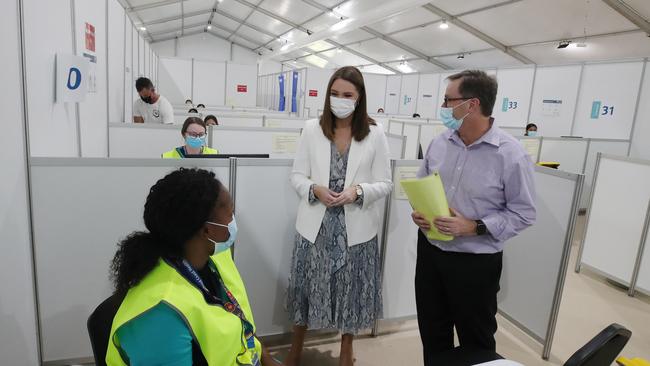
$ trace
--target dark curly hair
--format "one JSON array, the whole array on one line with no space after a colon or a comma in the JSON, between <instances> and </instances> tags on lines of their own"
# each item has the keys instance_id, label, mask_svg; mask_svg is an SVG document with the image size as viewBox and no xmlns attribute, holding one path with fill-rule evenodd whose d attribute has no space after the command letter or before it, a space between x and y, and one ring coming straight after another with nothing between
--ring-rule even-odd
<instances>
[{"instance_id":1,"label":"dark curly hair","mask_svg":"<svg viewBox=\"0 0 650 366\"><path fill-rule=\"evenodd\" d=\"M180 168L161 179L150 189L144 208L144 223L148 231L137 231L130 234L118 244L118 249L111 263L111 276L116 292L125 292L140 282L157 264L161 257L174 258L182 257L185 243L197 233L206 221L210 220L224 188L213 172L200 169L192 169Z\"/></svg>"}]
</instances>

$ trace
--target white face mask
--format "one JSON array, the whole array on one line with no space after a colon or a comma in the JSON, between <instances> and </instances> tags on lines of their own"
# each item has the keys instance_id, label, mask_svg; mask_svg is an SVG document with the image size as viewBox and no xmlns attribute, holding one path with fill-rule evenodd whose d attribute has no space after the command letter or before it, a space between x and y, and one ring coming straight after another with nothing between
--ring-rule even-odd
<instances>
[{"instance_id":1,"label":"white face mask","mask_svg":"<svg viewBox=\"0 0 650 366\"><path fill-rule=\"evenodd\" d=\"M338 118L341 119L347 118L349 116L355 111L356 104L356 100L352 99L333 97L335 96L330 96L330 105L332 113Z\"/></svg>"}]
</instances>

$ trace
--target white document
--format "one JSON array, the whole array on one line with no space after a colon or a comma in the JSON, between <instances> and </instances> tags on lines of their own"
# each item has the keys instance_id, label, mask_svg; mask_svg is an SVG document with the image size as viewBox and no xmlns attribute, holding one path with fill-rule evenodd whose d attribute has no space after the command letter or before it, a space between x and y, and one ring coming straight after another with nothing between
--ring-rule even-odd
<instances>
[{"instance_id":1,"label":"white document","mask_svg":"<svg viewBox=\"0 0 650 366\"><path fill-rule=\"evenodd\" d=\"M417 173L420 167L396 167L394 183L394 199L399 200L408 200L408 198L400 183L398 183L402 180L407 179L412 179L416 178Z\"/></svg>"}]
</instances>

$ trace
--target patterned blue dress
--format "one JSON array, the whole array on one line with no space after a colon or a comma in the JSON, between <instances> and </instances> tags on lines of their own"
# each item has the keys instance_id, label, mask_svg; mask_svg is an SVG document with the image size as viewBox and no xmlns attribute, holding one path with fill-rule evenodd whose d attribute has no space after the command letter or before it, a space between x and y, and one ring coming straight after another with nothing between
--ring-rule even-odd
<instances>
[{"instance_id":1,"label":"patterned blue dress","mask_svg":"<svg viewBox=\"0 0 650 366\"><path fill-rule=\"evenodd\" d=\"M288 288L286 305L289 317L296 325L306 326L311 329L337 329L344 334L356 334L361 330L372 327L376 318L382 313L382 296L380 278L380 259L377 236L367 242L348 247L344 207L331 207L326 210L318 235L313 244L299 234L296 237ZM348 159L349 149L341 155L333 142L331 148L329 189L336 192L343 192ZM309 200L311 204L318 204L311 187ZM361 196L354 204L364 204Z\"/></svg>"}]
</instances>

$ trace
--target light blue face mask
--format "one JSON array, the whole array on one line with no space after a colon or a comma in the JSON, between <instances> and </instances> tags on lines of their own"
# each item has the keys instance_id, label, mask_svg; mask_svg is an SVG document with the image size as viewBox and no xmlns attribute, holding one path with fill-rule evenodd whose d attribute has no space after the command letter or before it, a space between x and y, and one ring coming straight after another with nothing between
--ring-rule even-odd
<instances>
[{"instance_id":1,"label":"light blue face mask","mask_svg":"<svg viewBox=\"0 0 650 366\"><path fill-rule=\"evenodd\" d=\"M464 101L466 102L461 103L455 107L441 107L440 112L440 116L443 123L446 127L453 130L457 130L461 127L465 117L469 114L469 111L466 115L459 119L456 119L453 115L453 110L463 104L468 102L469 100Z\"/></svg>"},{"instance_id":2,"label":"light blue face mask","mask_svg":"<svg viewBox=\"0 0 650 366\"><path fill-rule=\"evenodd\" d=\"M537 131L528 131L527 134L527 136L532 137L536 137L537 135Z\"/></svg>"},{"instance_id":3,"label":"light blue face mask","mask_svg":"<svg viewBox=\"0 0 650 366\"><path fill-rule=\"evenodd\" d=\"M217 242L209 238L207 239L211 242L215 244L215 247L213 255L217 254L229 249L234 244L237 235L238 229L234 215L233 214L232 221L227 225L225 225L207 221L206 223L217 226L226 227L228 228L229 236L227 240L223 242Z\"/></svg>"},{"instance_id":4,"label":"light blue face mask","mask_svg":"<svg viewBox=\"0 0 650 366\"><path fill-rule=\"evenodd\" d=\"M201 137L193 137L189 135L188 134L185 138L186 144L190 147L196 149L203 147L205 144L205 136Z\"/></svg>"}]
</instances>

